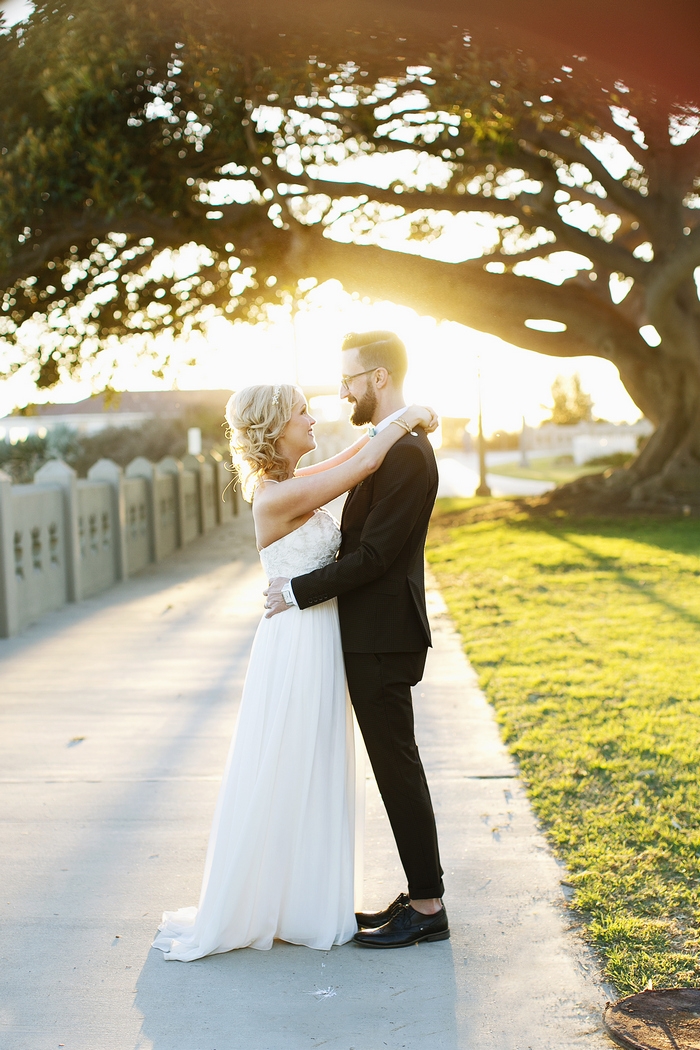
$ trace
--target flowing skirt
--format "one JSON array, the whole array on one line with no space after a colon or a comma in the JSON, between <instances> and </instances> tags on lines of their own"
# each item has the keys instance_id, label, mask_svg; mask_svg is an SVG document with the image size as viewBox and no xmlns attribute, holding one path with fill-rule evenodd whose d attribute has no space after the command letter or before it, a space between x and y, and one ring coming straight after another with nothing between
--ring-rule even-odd
<instances>
[{"instance_id":1,"label":"flowing skirt","mask_svg":"<svg viewBox=\"0 0 700 1050\"><path fill-rule=\"evenodd\" d=\"M346 686L336 600L305 610L292 609L259 623L252 649L237 723L213 819L199 905L165 913L154 944L170 960L187 961L245 946L268 950L276 939L324 950L351 939L357 928L354 915L355 777L353 720Z\"/></svg>"}]
</instances>

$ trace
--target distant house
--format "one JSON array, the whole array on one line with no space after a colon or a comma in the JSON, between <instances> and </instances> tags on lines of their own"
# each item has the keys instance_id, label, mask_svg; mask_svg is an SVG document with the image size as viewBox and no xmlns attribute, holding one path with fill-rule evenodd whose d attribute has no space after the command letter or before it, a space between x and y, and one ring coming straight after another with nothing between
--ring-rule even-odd
<instances>
[{"instance_id":1,"label":"distant house","mask_svg":"<svg viewBox=\"0 0 700 1050\"><path fill-rule=\"evenodd\" d=\"M138 427L151 418L177 418L185 412L202 408L223 412L231 391L225 390L196 390L192 391L125 391L112 394L107 398L105 394L95 395L73 404L50 404L31 406L29 410L19 410L11 415L0 418L0 440L23 440L32 433L44 437L50 430L64 426L83 434L93 434L108 427Z\"/></svg>"},{"instance_id":2,"label":"distant house","mask_svg":"<svg viewBox=\"0 0 700 1050\"><path fill-rule=\"evenodd\" d=\"M93 434L108 427L140 427L147 419L158 418L169 419L178 418L186 412L201 409L220 412L222 420L226 404L231 395L231 390L165 390L161 391L127 391L112 393L108 396L102 393L71 404L55 404L35 405L0 418L0 441L7 440L13 443L24 440L32 433L44 438L50 430L64 426L85 435ZM337 393L337 387L303 387L307 398L326 397Z\"/></svg>"}]
</instances>

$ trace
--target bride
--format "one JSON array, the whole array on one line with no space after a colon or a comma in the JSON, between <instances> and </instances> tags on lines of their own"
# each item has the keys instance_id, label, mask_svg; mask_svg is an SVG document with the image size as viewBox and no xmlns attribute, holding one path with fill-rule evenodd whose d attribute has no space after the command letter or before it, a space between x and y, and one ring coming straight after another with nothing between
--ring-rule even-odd
<instances>
[{"instance_id":1,"label":"bride","mask_svg":"<svg viewBox=\"0 0 700 1050\"><path fill-rule=\"evenodd\" d=\"M351 940L357 929L354 910L354 752L350 704L347 695L336 598L316 606L261 620L253 643L238 720L221 785L208 846L199 905L165 913L154 944L168 960L188 961L246 946L268 950L276 939L324 950ZM379 468L390 448L411 428L435 429L436 421L432 411L413 405L371 440L366 436L330 460L297 469L298 459L316 447L312 419L301 390L291 385L256 386L241 390L227 404L226 417L232 431L231 446L246 497L253 502L253 518L262 565L268 579L304 574L335 561L342 537L335 519L320 507L354 487Z\"/></svg>"}]
</instances>

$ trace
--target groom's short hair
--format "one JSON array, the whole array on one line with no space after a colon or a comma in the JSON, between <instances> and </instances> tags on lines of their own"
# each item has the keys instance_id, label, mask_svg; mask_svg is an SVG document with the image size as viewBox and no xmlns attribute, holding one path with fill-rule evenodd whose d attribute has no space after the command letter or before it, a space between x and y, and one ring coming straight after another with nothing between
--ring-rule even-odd
<instances>
[{"instance_id":1,"label":"groom's short hair","mask_svg":"<svg viewBox=\"0 0 700 1050\"><path fill-rule=\"evenodd\" d=\"M363 333L350 333L345 336L342 347L343 350L357 349L364 369L383 367L391 374L393 382L398 386L402 384L408 368L407 352L404 344L394 332L382 330L376 330Z\"/></svg>"}]
</instances>

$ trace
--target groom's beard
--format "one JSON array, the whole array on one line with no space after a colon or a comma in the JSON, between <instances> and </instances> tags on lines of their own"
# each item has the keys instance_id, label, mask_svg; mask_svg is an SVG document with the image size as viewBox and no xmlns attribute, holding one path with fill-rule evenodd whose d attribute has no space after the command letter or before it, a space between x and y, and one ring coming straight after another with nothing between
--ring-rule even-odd
<instances>
[{"instance_id":1,"label":"groom's beard","mask_svg":"<svg viewBox=\"0 0 700 1050\"><path fill-rule=\"evenodd\" d=\"M378 401L376 394L368 384L364 393L352 403L352 413L350 419L351 424L355 426L363 426L371 423L374 414L377 407Z\"/></svg>"}]
</instances>

